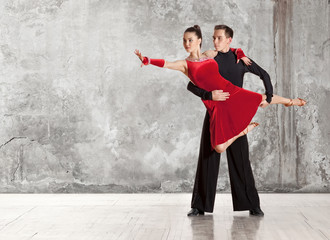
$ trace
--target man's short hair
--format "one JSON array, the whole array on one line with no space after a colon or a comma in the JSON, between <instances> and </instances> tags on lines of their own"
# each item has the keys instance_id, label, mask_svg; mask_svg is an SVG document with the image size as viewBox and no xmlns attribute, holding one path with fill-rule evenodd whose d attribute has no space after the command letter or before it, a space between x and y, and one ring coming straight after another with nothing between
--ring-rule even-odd
<instances>
[{"instance_id":1,"label":"man's short hair","mask_svg":"<svg viewBox=\"0 0 330 240\"><path fill-rule=\"evenodd\" d=\"M214 30L223 30L225 31L225 35L228 39L229 37L233 38L234 33L232 29L229 27L225 25L216 25L214 28Z\"/></svg>"}]
</instances>

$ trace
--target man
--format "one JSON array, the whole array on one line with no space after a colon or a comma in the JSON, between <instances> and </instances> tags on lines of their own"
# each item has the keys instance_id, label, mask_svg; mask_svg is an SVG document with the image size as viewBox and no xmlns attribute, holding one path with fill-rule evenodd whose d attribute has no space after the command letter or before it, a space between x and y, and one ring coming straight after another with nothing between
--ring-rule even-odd
<instances>
[{"instance_id":1,"label":"man","mask_svg":"<svg viewBox=\"0 0 330 240\"><path fill-rule=\"evenodd\" d=\"M253 175L249 159L248 143L246 134L236 140L226 151L231 187L233 206L234 211L240 211L249 210L251 215L258 216L263 216L264 214L260 207L260 203L258 193L256 189ZM213 212L219 168L220 158L220 154L211 149L209 122L209 115L206 111L202 132L199 157L192 199L191 208L187 215L192 216L202 215L206 212ZM213 41L215 49L219 52L214 59L218 63L219 69L219 73L225 78L237 86L242 87L243 83L244 73L249 72L259 76L263 81L266 91L267 99L261 103L261 107L266 107L271 101L273 92L273 88L270 79L269 74L255 63L251 60L251 65L246 65L241 61L237 63L236 55L230 50L230 46L233 36L233 30L229 27L225 25L217 25L214 29ZM228 93L217 90L210 92L201 89L189 82L187 89L204 100L224 101L230 97Z\"/></svg>"}]
</instances>

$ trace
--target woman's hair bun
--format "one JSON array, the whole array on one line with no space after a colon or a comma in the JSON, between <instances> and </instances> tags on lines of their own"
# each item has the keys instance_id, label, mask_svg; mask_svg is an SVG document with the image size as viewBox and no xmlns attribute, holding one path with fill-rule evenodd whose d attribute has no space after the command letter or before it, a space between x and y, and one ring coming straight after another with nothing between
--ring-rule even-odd
<instances>
[{"instance_id":1,"label":"woman's hair bun","mask_svg":"<svg viewBox=\"0 0 330 240\"><path fill-rule=\"evenodd\" d=\"M200 28L199 25L194 25L194 28L198 29L200 32Z\"/></svg>"}]
</instances>

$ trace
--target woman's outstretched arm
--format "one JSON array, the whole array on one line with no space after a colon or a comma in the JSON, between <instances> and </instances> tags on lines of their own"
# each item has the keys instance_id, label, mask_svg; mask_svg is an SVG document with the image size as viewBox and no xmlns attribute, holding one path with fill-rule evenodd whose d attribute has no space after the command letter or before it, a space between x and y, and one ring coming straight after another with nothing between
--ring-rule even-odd
<instances>
[{"instance_id":1,"label":"woman's outstretched arm","mask_svg":"<svg viewBox=\"0 0 330 240\"><path fill-rule=\"evenodd\" d=\"M187 70L187 66L186 61L182 60L180 60L172 62L166 61L163 59L151 59L147 57L143 56L139 50L135 50L135 54L138 56L142 63L141 66L142 68L142 66L151 64L156 66L170 69L180 71L186 74Z\"/></svg>"}]
</instances>

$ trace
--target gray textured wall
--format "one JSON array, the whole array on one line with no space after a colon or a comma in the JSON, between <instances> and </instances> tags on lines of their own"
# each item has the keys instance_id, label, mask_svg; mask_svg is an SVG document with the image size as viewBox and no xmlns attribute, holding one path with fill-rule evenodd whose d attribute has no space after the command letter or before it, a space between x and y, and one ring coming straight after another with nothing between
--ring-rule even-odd
<instances>
[{"instance_id":1,"label":"gray textured wall","mask_svg":"<svg viewBox=\"0 0 330 240\"><path fill-rule=\"evenodd\" d=\"M254 119L262 124L249 136L252 165L258 189L268 191L287 191L330 192L330 162L330 100L329 62L330 48L329 16L330 5L328 0L294 0L290 1L258 0L210 0L202 1L179 0L175 1L155 0L118 1L112 0L5 0L0 3L0 167L0 192L80 192L191 191L196 168L201 130L205 110L202 101L186 90L187 78L178 72L150 67L140 68L138 59L132 54L135 48L152 57L172 60L185 58L186 54L182 46L182 34L185 28L197 23L201 26L204 36L203 49L212 49L213 25L222 23L232 26L235 31L233 46L241 48L270 74L276 93L286 96L301 97L309 100L305 108L285 108L281 106L273 106L259 111ZM223 154L218 185L219 190L229 190L227 165ZM263 93L262 81L252 75L246 75L245 88Z\"/></svg>"}]
</instances>

